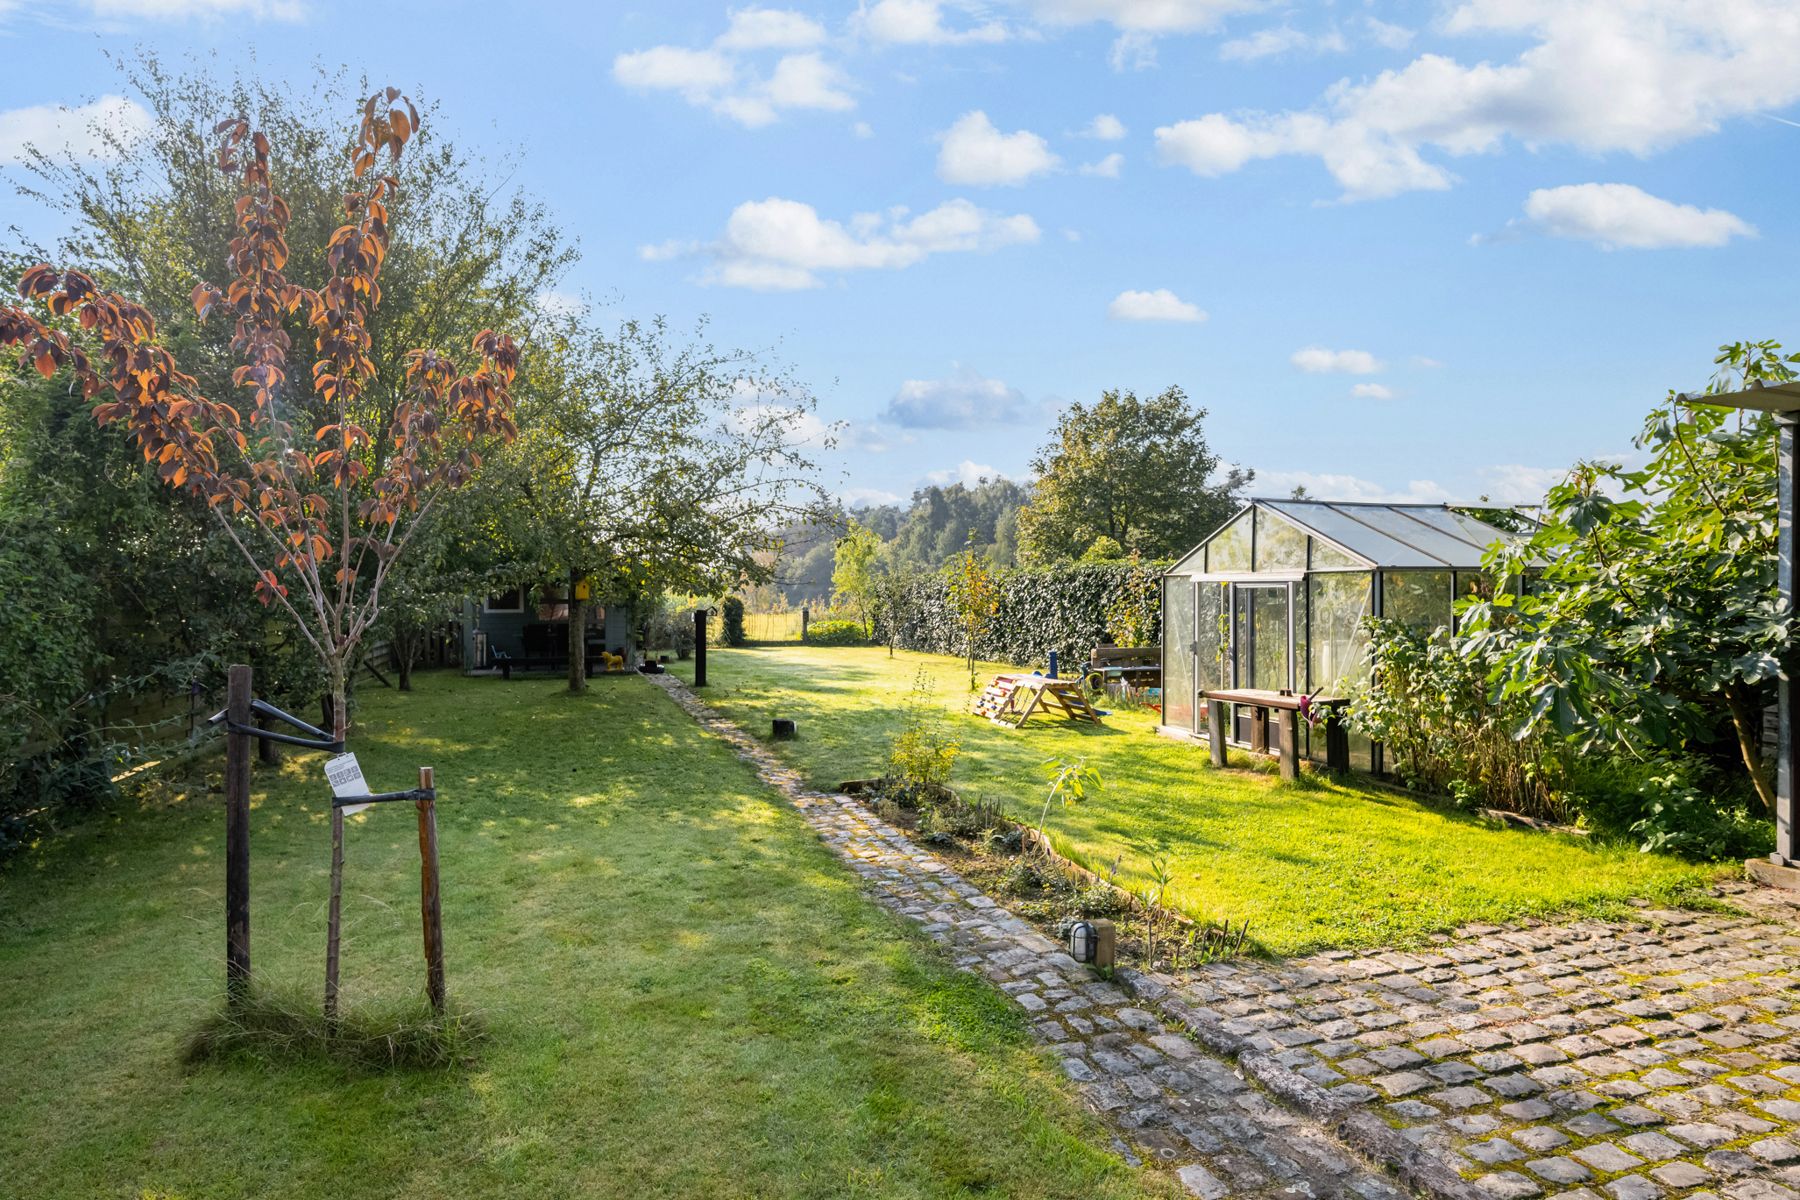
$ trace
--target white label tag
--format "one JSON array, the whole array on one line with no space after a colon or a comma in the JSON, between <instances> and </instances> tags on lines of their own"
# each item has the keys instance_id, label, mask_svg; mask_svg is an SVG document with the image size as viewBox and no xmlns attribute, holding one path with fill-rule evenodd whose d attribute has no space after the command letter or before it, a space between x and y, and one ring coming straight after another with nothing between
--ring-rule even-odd
<instances>
[{"instance_id":1,"label":"white label tag","mask_svg":"<svg viewBox=\"0 0 1800 1200\"><path fill-rule=\"evenodd\" d=\"M326 777L333 790L334 797L339 799L371 795L370 791L354 753L346 753L326 761L325 768ZM343 806L342 811L345 816L353 815L369 808L370 804Z\"/></svg>"}]
</instances>

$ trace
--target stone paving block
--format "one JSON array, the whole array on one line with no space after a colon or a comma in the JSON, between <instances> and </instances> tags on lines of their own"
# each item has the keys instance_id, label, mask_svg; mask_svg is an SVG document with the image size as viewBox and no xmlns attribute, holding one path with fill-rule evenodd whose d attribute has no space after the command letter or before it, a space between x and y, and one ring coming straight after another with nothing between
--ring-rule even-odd
<instances>
[{"instance_id":1,"label":"stone paving block","mask_svg":"<svg viewBox=\"0 0 1800 1200\"><path fill-rule=\"evenodd\" d=\"M1800 1159L1800 1146L1785 1138L1779 1137L1770 1137L1751 1144L1746 1148L1750 1154L1766 1162L1776 1165L1783 1165Z\"/></svg>"},{"instance_id":2,"label":"stone paving block","mask_svg":"<svg viewBox=\"0 0 1800 1200\"><path fill-rule=\"evenodd\" d=\"M1481 1106L1492 1102L1495 1097L1479 1088L1471 1086L1458 1086L1432 1095L1432 1101L1450 1109L1462 1110Z\"/></svg>"},{"instance_id":3,"label":"stone paving block","mask_svg":"<svg viewBox=\"0 0 1800 1200\"><path fill-rule=\"evenodd\" d=\"M1739 1151L1731 1150L1715 1150L1705 1155L1702 1160L1706 1168L1720 1175L1733 1178L1757 1171L1761 1165L1752 1157Z\"/></svg>"},{"instance_id":4,"label":"stone paving block","mask_svg":"<svg viewBox=\"0 0 1800 1200\"><path fill-rule=\"evenodd\" d=\"M1642 1160L1611 1143L1600 1142L1574 1150L1570 1155L1586 1165L1604 1173L1612 1173L1630 1170L1642 1165Z\"/></svg>"},{"instance_id":5,"label":"stone paving block","mask_svg":"<svg viewBox=\"0 0 1800 1200\"><path fill-rule=\"evenodd\" d=\"M1476 1186L1495 1200L1523 1200L1540 1195L1542 1189L1525 1176L1512 1170L1487 1174L1476 1181Z\"/></svg>"},{"instance_id":6,"label":"stone paving block","mask_svg":"<svg viewBox=\"0 0 1800 1200\"><path fill-rule=\"evenodd\" d=\"M1701 1186L1712 1178L1712 1173L1694 1164L1684 1161L1674 1161L1651 1169L1649 1173L1652 1177L1669 1187L1683 1189Z\"/></svg>"},{"instance_id":7,"label":"stone paving block","mask_svg":"<svg viewBox=\"0 0 1800 1200\"><path fill-rule=\"evenodd\" d=\"M1544 1100L1533 1098L1502 1105L1499 1109L1500 1113L1510 1119L1521 1121L1539 1120L1553 1114L1555 1110Z\"/></svg>"},{"instance_id":8,"label":"stone paving block","mask_svg":"<svg viewBox=\"0 0 1800 1200\"><path fill-rule=\"evenodd\" d=\"M1592 1173L1586 1166L1567 1157L1556 1157L1535 1160L1526 1164L1527 1169L1541 1178L1551 1183L1562 1185L1581 1183L1593 1178Z\"/></svg>"},{"instance_id":9,"label":"stone paving block","mask_svg":"<svg viewBox=\"0 0 1800 1200\"><path fill-rule=\"evenodd\" d=\"M1686 1147L1670 1138L1656 1132L1642 1132L1618 1139L1618 1144L1631 1152L1651 1162L1661 1162L1677 1157L1686 1152Z\"/></svg>"},{"instance_id":10,"label":"stone paving block","mask_svg":"<svg viewBox=\"0 0 1800 1200\"><path fill-rule=\"evenodd\" d=\"M1617 1200L1656 1200L1664 1194L1663 1189L1655 1183L1641 1175L1628 1175L1615 1180L1605 1185L1603 1189Z\"/></svg>"},{"instance_id":11,"label":"stone paving block","mask_svg":"<svg viewBox=\"0 0 1800 1200\"><path fill-rule=\"evenodd\" d=\"M1371 1080L1372 1084L1381 1089L1391 1096L1404 1097L1433 1086L1434 1081L1421 1073L1408 1071L1394 1073L1377 1077Z\"/></svg>"},{"instance_id":12,"label":"stone paving block","mask_svg":"<svg viewBox=\"0 0 1800 1200\"><path fill-rule=\"evenodd\" d=\"M1795 1189L1770 1180L1760 1179L1745 1179L1725 1186L1722 1190L1730 1200L1793 1200L1800 1195Z\"/></svg>"},{"instance_id":13,"label":"stone paving block","mask_svg":"<svg viewBox=\"0 0 1800 1200\"><path fill-rule=\"evenodd\" d=\"M1718 1146L1733 1140L1733 1135L1730 1130L1712 1123L1700 1122L1696 1123L1685 1123L1667 1126L1665 1132L1674 1137L1695 1147L1704 1149Z\"/></svg>"}]
</instances>

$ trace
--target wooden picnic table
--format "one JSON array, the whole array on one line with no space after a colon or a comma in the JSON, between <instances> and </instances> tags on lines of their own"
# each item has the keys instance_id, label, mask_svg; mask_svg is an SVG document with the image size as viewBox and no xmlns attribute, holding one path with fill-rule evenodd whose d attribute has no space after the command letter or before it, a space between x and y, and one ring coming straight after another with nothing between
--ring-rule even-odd
<instances>
[{"instance_id":1,"label":"wooden picnic table","mask_svg":"<svg viewBox=\"0 0 1800 1200\"><path fill-rule=\"evenodd\" d=\"M1099 713L1089 701L1081 680L1057 678L1034 673L1014 673L997 675L977 700L975 712L997 723L1019 728L1035 713L1057 707L1067 718L1101 724ZM1020 697L1029 692L1029 698L1021 708Z\"/></svg>"},{"instance_id":2,"label":"wooden picnic table","mask_svg":"<svg viewBox=\"0 0 1800 1200\"><path fill-rule=\"evenodd\" d=\"M1295 779L1299 773L1299 715L1303 699L1310 709L1325 712L1326 764L1330 771L1349 771L1348 735L1340 718L1348 699L1333 697L1304 697L1297 693L1260 689L1216 689L1201 692L1208 705L1208 736L1212 763L1221 767L1226 764L1224 703L1252 707L1251 751L1267 753L1270 711L1281 712L1280 774L1283 779Z\"/></svg>"}]
</instances>

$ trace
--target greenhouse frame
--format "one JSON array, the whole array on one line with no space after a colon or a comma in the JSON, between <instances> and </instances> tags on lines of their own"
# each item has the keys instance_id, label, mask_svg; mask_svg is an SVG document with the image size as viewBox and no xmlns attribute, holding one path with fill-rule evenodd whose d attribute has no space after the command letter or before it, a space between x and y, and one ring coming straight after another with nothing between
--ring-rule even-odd
<instances>
[{"instance_id":1,"label":"greenhouse frame","mask_svg":"<svg viewBox=\"0 0 1800 1200\"><path fill-rule=\"evenodd\" d=\"M1456 625L1455 599L1490 594L1481 559L1492 545L1516 535L1447 504L1399 504L1256 498L1173 566L1162 577L1162 732L1172 736L1206 738L1206 692L1223 689L1256 690L1345 699L1370 670L1370 646L1361 621L1370 616L1390 618L1426 631ZM1226 714L1227 743L1252 745L1253 706L1239 704ZM1349 763L1358 770L1382 771L1381 747L1352 733ZM1301 723L1301 756L1322 762L1325 738ZM1279 733L1271 728L1259 732L1275 752Z\"/></svg>"}]
</instances>

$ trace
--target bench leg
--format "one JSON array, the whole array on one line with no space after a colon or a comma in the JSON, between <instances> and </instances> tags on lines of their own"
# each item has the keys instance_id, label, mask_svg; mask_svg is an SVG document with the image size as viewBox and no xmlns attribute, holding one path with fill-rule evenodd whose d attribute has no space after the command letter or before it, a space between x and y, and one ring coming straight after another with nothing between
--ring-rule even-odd
<instances>
[{"instance_id":1,"label":"bench leg","mask_svg":"<svg viewBox=\"0 0 1800 1200\"><path fill-rule=\"evenodd\" d=\"M1211 763L1216 767L1226 767L1226 751L1224 705L1217 701L1208 701L1208 733Z\"/></svg>"},{"instance_id":2,"label":"bench leg","mask_svg":"<svg viewBox=\"0 0 1800 1200\"><path fill-rule=\"evenodd\" d=\"M1337 709L1334 707L1328 711L1325 726L1326 750L1326 762L1329 770L1336 773L1344 773L1350 771L1350 758L1348 732Z\"/></svg>"},{"instance_id":3,"label":"bench leg","mask_svg":"<svg viewBox=\"0 0 1800 1200\"><path fill-rule=\"evenodd\" d=\"M1285 780L1296 780L1299 775L1299 713L1294 710L1284 710L1281 714L1280 741L1280 777Z\"/></svg>"},{"instance_id":4,"label":"bench leg","mask_svg":"<svg viewBox=\"0 0 1800 1200\"><path fill-rule=\"evenodd\" d=\"M1268 753L1269 712L1268 708L1256 707L1252 712L1250 747L1254 753Z\"/></svg>"},{"instance_id":5,"label":"bench leg","mask_svg":"<svg viewBox=\"0 0 1800 1200\"><path fill-rule=\"evenodd\" d=\"M512 664L510 660L502 662L502 668L503 680L511 680Z\"/></svg>"}]
</instances>

